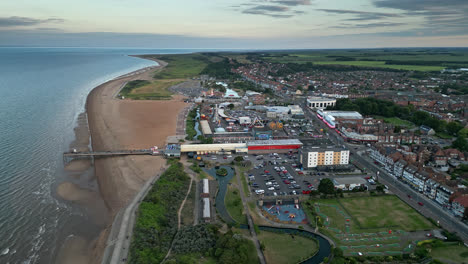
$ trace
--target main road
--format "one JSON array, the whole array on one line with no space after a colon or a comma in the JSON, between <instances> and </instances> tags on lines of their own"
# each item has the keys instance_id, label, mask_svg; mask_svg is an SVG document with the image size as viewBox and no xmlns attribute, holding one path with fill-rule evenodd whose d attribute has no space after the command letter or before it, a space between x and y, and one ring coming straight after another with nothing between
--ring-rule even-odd
<instances>
[{"instance_id":1,"label":"main road","mask_svg":"<svg viewBox=\"0 0 468 264\"><path fill-rule=\"evenodd\" d=\"M462 238L465 243L468 243L468 226L462 222L447 210L443 208L434 201L414 190L404 183L387 173L384 168L376 166L370 158L359 155L357 151L355 151L353 146L345 142L341 136L332 129L329 129L305 104L305 102L298 102L303 107L306 117L318 123L320 127L328 129L327 135L332 142L339 145L346 145L352 155L349 159L354 159L367 168L369 172L376 174L379 172L378 181L388 186L390 191L391 191L408 204L423 215L437 221L442 227L451 232L455 232ZM419 205L420 201L423 205Z\"/></svg>"}]
</instances>

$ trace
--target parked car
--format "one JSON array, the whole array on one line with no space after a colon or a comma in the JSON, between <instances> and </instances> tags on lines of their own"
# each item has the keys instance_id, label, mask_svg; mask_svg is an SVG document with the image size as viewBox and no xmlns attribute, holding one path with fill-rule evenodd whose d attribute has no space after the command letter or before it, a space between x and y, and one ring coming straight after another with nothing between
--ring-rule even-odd
<instances>
[{"instance_id":1,"label":"parked car","mask_svg":"<svg viewBox=\"0 0 468 264\"><path fill-rule=\"evenodd\" d=\"M269 186L268 190L272 191L276 189L274 187L270 187Z\"/></svg>"},{"instance_id":2,"label":"parked car","mask_svg":"<svg viewBox=\"0 0 468 264\"><path fill-rule=\"evenodd\" d=\"M423 203L422 202L418 202L418 205L423 206Z\"/></svg>"},{"instance_id":3,"label":"parked car","mask_svg":"<svg viewBox=\"0 0 468 264\"><path fill-rule=\"evenodd\" d=\"M262 194L264 194L266 192L262 189L258 189L260 190L255 190L255 192L257 195Z\"/></svg>"}]
</instances>

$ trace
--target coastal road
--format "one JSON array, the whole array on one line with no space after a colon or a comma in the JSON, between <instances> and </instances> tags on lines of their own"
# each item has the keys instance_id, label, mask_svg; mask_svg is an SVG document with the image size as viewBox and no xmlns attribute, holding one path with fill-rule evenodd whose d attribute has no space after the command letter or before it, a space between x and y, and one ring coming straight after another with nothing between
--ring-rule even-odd
<instances>
[{"instance_id":1,"label":"coastal road","mask_svg":"<svg viewBox=\"0 0 468 264\"><path fill-rule=\"evenodd\" d=\"M349 159L354 159L365 167L371 172L375 174L379 171L379 182L380 182L388 186L390 190L409 205L425 216L439 222L442 227L451 232L455 232L462 238L465 243L468 243L468 226L463 223L449 212L434 201L428 198L412 189L406 184L402 182L390 175L382 168L375 165L371 159L360 155L351 144L345 142L342 137L332 129L328 129L328 135L330 140L336 144L341 145L346 145L352 155ZM314 120L323 128L329 128L320 120L313 113L303 102L302 105L306 110L305 112L307 117ZM423 206L419 206L418 202L422 202ZM412 198L408 198L409 194Z\"/></svg>"}]
</instances>

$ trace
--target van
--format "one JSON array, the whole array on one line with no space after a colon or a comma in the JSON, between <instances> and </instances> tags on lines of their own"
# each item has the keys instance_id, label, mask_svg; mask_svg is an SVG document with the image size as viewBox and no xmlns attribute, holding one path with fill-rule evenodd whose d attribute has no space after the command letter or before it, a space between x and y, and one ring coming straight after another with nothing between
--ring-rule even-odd
<instances>
[{"instance_id":1,"label":"van","mask_svg":"<svg viewBox=\"0 0 468 264\"><path fill-rule=\"evenodd\" d=\"M258 189L260 190L255 190L255 192L257 195L262 194L264 194L266 192L262 189Z\"/></svg>"}]
</instances>

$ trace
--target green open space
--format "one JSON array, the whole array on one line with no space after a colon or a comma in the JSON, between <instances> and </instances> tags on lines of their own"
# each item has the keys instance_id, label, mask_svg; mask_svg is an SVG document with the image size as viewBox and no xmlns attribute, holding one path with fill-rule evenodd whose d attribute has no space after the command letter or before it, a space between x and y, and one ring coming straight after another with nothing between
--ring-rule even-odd
<instances>
[{"instance_id":1,"label":"green open space","mask_svg":"<svg viewBox=\"0 0 468 264\"><path fill-rule=\"evenodd\" d=\"M305 203L303 207L309 219L310 223L314 226L316 221L320 228L321 232L333 239L337 245L344 251L346 255L352 255L361 252L371 255L393 255L411 252L415 245L409 245L421 237L421 234L417 235L411 231L415 231L428 230L434 228L431 222L407 205L397 197L392 195L380 196L351 197L344 199L326 199L310 200Z\"/></svg>"},{"instance_id":2,"label":"green open space","mask_svg":"<svg viewBox=\"0 0 468 264\"><path fill-rule=\"evenodd\" d=\"M172 94L168 89L170 87L183 81L184 80L165 80L151 81L135 80L127 83L121 91L120 95L130 99L139 100L167 100L171 98Z\"/></svg>"},{"instance_id":3,"label":"green open space","mask_svg":"<svg viewBox=\"0 0 468 264\"><path fill-rule=\"evenodd\" d=\"M440 247L432 248L429 254L433 257L432 258L436 259L445 263L447 260L452 262L455 263L468 263L468 248L462 245L445 245Z\"/></svg>"},{"instance_id":4,"label":"green open space","mask_svg":"<svg viewBox=\"0 0 468 264\"><path fill-rule=\"evenodd\" d=\"M239 191L239 190L236 185L232 184L228 186L227 192L225 198L225 202L226 208L231 217L238 223L241 224L247 224L247 221Z\"/></svg>"},{"instance_id":5,"label":"green open space","mask_svg":"<svg viewBox=\"0 0 468 264\"><path fill-rule=\"evenodd\" d=\"M153 55L149 56L163 61L169 64L161 70L156 72L154 76L155 79L182 79L191 78L199 75L202 71L210 62L216 61L210 56L205 55L197 53L192 54L177 54Z\"/></svg>"},{"instance_id":6,"label":"green open space","mask_svg":"<svg viewBox=\"0 0 468 264\"><path fill-rule=\"evenodd\" d=\"M363 197L340 199L339 201L340 205L348 212L353 220L357 223L360 228L365 229L395 227L407 231L428 230L434 227L432 223L421 215L416 211L398 198L397 196L389 195L387 196Z\"/></svg>"},{"instance_id":7,"label":"green open space","mask_svg":"<svg viewBox=\"0 0 468 264\"><path fill-rule=\"evenodd\" d=\"M177 212L186 194L190 179L184 171L182 164L175 161L170 161L170 167L160 176L139 206L129 253L129 263L139 264L140 263L158 263L163 260L169 249L177 229Z\"/></svg>"},{"instance_id":8,"label":"green open space","mask_svg":"<svg viewBox=\"0 0 468 264\"><path fill-rule=\"evenodd\" d=\"M412 122L398 118L399 117L390 117L374 116L374 118L378 119L382 119L385 121L383 122L394 124L392 125L403 127L412 128L415 126Z\"/></svg>"},{"instance_id":9,"label":"green open space","mask_svg":"<svg viewBox=\"0 0 468 264\"><path fill-rule=\"evenodd\" d=\"M388 64L384 61L314 61L313 63L321 65L346 65L355 66L370 67L374 67L394 69L400 70L417 71L440 71L446 67L438 66L415 65L400 65Z\"/></svg>"},{"instance_id":10,"label":"green open space","mask_svg":"<svg viewBox=\"0 0 468 264\"><path fill-rule=\"evenodd\" d=\"M314 240L297 235L285 234L262 231L257 237L264 246L264 253L267 263L276 264L288 264L299 263L303 259L313 256L318 250L318 243Z\"/></svg>"}]
</instances>

